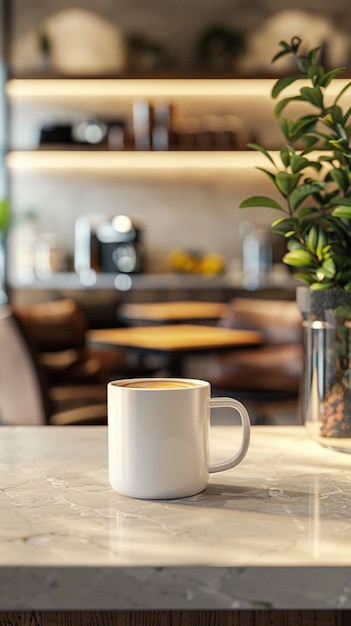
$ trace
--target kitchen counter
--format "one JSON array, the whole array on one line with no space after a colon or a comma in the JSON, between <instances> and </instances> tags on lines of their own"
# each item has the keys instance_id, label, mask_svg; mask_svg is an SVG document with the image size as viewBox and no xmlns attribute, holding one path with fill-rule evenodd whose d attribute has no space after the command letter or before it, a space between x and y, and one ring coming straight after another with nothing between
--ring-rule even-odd
<instances>
[{"instance_id":1,"label":"kitchen counter","mask_svg":"<svg viewBox=\"0 0 351 626\"><path fill-rule=\"evenodd\" d=\"M288 274L274 275L267 279L254 289L247 289L241 277L224 274L209 276L194 274L166 273L146 273L129 275L106 273L93 273L81 278L77 273L57 273L44 279L36 278L27 283L13 282L10 287L14 297L20 302L25 298L43 299L44 295L51 295L72 296L88 302L92 299L100 299L103 303L112 299L115 303L134 302L152 302L156 300L203 299L226 301L236 294L245 293L259 293L270 297L294 299L296 287L301 283Z\"/></svg>"},{"instance_id":2,"label":"kitchen counter","mask_svg":"<svg viewBox=\"0 0 351 626\"><path fill-rule=\"evenodd\" d=\"M238 295L252 295L256 297L291 299L295 299L296 286L300 283L289 275L273 276L257 289L248 291L240 278L226 274L215 276L202 276L194 274L157 273L147 273L136 275L93 274L82 281L76 273L57 273L46 279L34 279L26 284L19 282L12 282L10 286L11 302L18 306L60 297L71 297L77 300L85 310L92 326L113 326L118 319L119 307L127 303L140 303L160 301L191 300L225 302Z\"/></svg>"},{"instance_id":3,"label":"kitchen counter","mask_svg":"<svg viewBox=\"0 0 351 626\"><path fill-rule=\"evenodd\" d=\"M247 457L239 467L224 473L211 475L210 484L203 493L183 500L161 501L142 501L121 496L110 488L107 475L107 427L2 427L0 441L0 610L179 609L347 609L351 607L351 459L349 455L328 450L311 440L303 427L295 426L252 427L251 445ZM238 426L213 426L211 441L211 455L214 461L229 455L231 439L239 435Z\"/></svg>"},{"instance_id":4,"label":"kitchen counter","mask_svg":"<svg viewBox=\"0 0 351 626\"><path fill-rule=\"evenodd\" d=\"M16 290L25 289L45 289L92 290L96 291L110 289L120 292L132 290L181 289L199 290L204 289L233 289L246 290L243 279L240 275L233 275L226 273L215 275L204 275L193 273L160 273L118 274L97 272L93 271L82 276L72 272L54 273L46 278L33 277L29 282L11 281L11 287ZM293 290L301 283L286 271L279 274L273 274L259 285L259 289Z\"/></svg>"}]
</instances>

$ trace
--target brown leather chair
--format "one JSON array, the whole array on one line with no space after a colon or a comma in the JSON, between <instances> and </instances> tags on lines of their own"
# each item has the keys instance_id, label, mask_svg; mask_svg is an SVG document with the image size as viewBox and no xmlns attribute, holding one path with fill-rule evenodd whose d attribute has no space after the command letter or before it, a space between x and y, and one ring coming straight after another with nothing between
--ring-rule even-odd
<instances>
[{"instance_id":1,"label":"brown leather chair","mask_svg":"<svg viewBox=\"0 0 351 626\"><path fill-rule=\"evenodd\" d=\"M55 411L67 410L106 403L106 386L109 381L117 378L130 377L152 373L132 355L120 349L99 348L89 346L86 341L88 324L84 311L73 298L61 298L50 301L23 306L17 306L13 312L31 344L48 385L50 400L54 403Z\"/></svg>"},{"instance_id":2,"label":"brown leather chair","mask_svg":"<svg viewBox=\"0 0 351 626\"><path fill-rule=\"evenodd\" d=\"M87 344L86 339L88 324L84 311L74 299L68 298L61 298L56 300L33 304L26 306L16 307L15 311L31 341L38 355L38 359L50 386L50 393L58 407L66 409L85 404L104 400L106 393L106 383L113 379L147 374L146 370L134 356L120 349L115 349L92 347ZM68 389L74 385L76 393Z\"/></svg>"},{"instance_id":3,"label":"brown leather chair","mask_svg":"<svg viewBox=\"0 0 351 626\"><path fill-rule=\"evenodd\" d=\"M264 334L264 344L259 347L242 349L210 360L206 373L207 379L211 382L213 393L228 393L242 400L249 408L254 423L269 423L273 415L285 411L295 412L297 424L300 420L299 413L299 396L303 362L302 329L302 318L295 301L279 300L267 300L255 298L237 297L228 304L226 313L219 324L226 327L255 329Z\"/></svg>"},{"instance_id":4,"label":"brown leather chair","mask_svg":"<svg viewBox=\"0 0 351 626\"><path fill-rule=\"evenodd\" d=\"M98 425L107 423L106 390L99 401L95 397L89 402L82 400L81 406L77 406L68 410L59 410L50 392L51 389L44 370L41 365L35 348L28 334L21 321L11 306L5 305L0 308L0 425L86 425L91 424ZM77 390L75 386L70 386L69 391L74 399L80 393L81 387Z\"/></svg>"},{"instance_id":5,"label":"brown leather chair","mask_svg":"<svg viewBox=\"0 0 351 626\"><path fill-rule=\"evenodd\" d=\"M16 314L21 321L36 349L42 366L46 372L51 385L70 384L104 384L111 378L132 368L123 350L107 350L91 348L86 343L86 334L88 326L84 312L75 300L68 298L64 298L42 303L37 303L24 307L16 307Z\"/></svg>"}]
</instances>

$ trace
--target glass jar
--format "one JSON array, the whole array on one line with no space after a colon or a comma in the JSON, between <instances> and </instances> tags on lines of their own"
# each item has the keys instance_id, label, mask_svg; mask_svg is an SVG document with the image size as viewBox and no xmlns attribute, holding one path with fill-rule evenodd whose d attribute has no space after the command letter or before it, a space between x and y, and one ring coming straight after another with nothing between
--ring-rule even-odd
<instances>
[{"instance_id":1,"label":"glass jar","mask_svg":"<svg viewBox=\"0 0 351 626\"><path fill-rule=\"evenodd\" d=\"M304 374L302 386L302 415L306 426L311 435L322 445L340 451L351 452L351 293L338 288L316 291L310 290L309 287L297 287L297 302L303 316L304 336Z\"/></svg>"}]
</instances>

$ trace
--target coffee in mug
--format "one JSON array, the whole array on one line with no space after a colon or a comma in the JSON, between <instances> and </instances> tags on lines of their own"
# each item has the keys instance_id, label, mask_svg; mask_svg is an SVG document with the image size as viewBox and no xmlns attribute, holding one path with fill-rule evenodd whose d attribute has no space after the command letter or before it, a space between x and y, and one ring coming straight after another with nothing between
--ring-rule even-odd
<instances>
[{"instance_id":1,"label":"coffee in mug","mask_svg":"<svg viewBox=\"0 0 351 626\"><path fill-rule=\"evenodd\" d=\"M122 386L127 387L147 389L166 389L183 388L187 388L196 386L195 384L189 381L181 380L174 380L170 379L164 380L159 380L147 379L149 380L140 379L138 381L128 382Z\"/></svg>"},{"instance_id":2,"label":"coffee in mug","mask_svg":"<svg viewBox=\"0 0 351 626\"><path fill-rule=\"evenodd\" d=\"M211 388L207 381L182 378L141 378L111 381L108 385L108 443L109 479L112 487L121 494L131 497L149 499L171 499L185 497L199 493L205 489L208 483L210 473L220 472L233 468L243 460L248 450L250 438L250 418L244 405L235 399L227 397L210 398ZM210 464L209 455L210 411L214 407L230 407L239 413L242 425L242 437L239 449L234 451L230 458L220 463Z\"/></svg>"}]
</instances>

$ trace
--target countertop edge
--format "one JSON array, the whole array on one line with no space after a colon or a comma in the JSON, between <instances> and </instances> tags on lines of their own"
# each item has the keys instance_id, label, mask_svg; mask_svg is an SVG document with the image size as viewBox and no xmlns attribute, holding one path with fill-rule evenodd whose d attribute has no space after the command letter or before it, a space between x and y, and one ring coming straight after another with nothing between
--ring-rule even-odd
<instances>
[{"instance_id":1,"label":"countertop edge","mask_svg":"<svg viewBox=\"0 0 351 626\"><path fill-rule=\"evenodd\" d=\"M351 609L351 598L349 592L351 581L351 572L349 567L227 567L91 567L44 567L38 566L22 567L0 567L0 610L195 610L208 609L303 610Z\"/></svg>"}]
</instances>

